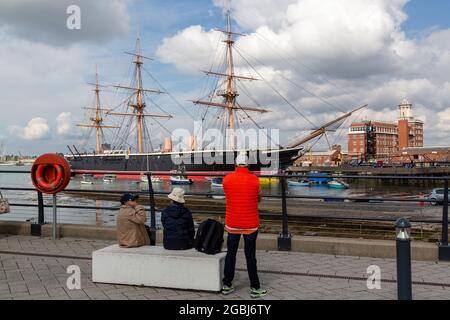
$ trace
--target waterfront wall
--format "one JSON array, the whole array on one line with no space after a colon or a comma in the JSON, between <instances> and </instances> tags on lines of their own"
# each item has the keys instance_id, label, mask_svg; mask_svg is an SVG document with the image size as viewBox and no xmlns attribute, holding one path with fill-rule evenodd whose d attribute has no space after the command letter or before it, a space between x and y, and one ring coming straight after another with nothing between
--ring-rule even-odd
<instances>
[{"instance_id":1,"label":"waterfront wall","mask_svg":"<svg viewBox=\"0 0 450 320\"><path fill-rule=\"evenodd\" d=\"M308 253L325 254L345 256L356 256L378 258L395 258L396 253L395 240L371 240L342 238L302 236L296 236L292 238L292 252L297 253ZM107 240L116 240L116 229L113 227L59 224L58 228L59 237ZM438 261L438 248L436 244L427 242L414 241L412 244L412 257L414 260L429 261ZM0 222L0 234L21 235L31 235L31 224L18 222ZM261 234L258 236L257 247L258 250L274 251L278 250L277 245L277 241L278 235L272 234ZM52 233L52 224L46 224L42 226L42 237L51 237ZM162 230L157 230L157 244L162 244ZM241 248L244 242L241 241Z\"/></svg>"}]
</instances>

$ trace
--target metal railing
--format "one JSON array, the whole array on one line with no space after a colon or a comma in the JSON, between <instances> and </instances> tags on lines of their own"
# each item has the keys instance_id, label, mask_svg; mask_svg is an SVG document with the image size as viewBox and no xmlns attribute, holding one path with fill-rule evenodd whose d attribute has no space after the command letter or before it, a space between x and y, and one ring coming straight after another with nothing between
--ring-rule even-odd
<instances>
[{"instance_id":1,"label":"metal railing","mask_svg":"<svg viewBox=\"0 0 450 320\"><path fill-rule=\"evenodd\" d=\"M289 199L301 199L338 201L383 202L383 203L390 202L420 202L425 203L433 201L423 198L406 199L402 198L358 197L350 197L299 195L294 195L288 194L287 187L287 179L294 179L323 178L323 176L315 175L311 173L303 174L262 174L258 177L269 178L274 178L278 179L281 186L281 195L263 195L264 198L272 198L281 200L281 231L279 237L279 250L289 250L291 243L291 235L289 232L289 219L296 218L288 213L288 206L287 204ZM409 219L413 222L420 223L440 224L442 229L440 243L439 247L446 251L449 247L448 222L448 201L449 183L450 177L446 176L442 177L418 176L398 176L350 175L330 174L325 177L331 179L335 178L357 180L403 180L426 181L443 182L444 196L441 220L433 220ZM72 205L58 205L55 200L55 205L44 205L42 194L33 188L0 188L1 190L18 191L34 191L38 193L38 204L16 203L10 203L12 207L38 207L38 224L45 223L44 208L53 207L55 210L59 208L87 210L86 209L105 210L118 211L119 207L92 206ZM148 190L135 191L135 193L142 194L148 194L149 198L150 225L153 235L156 231L156 212L155 195L166 195L170 192L154 191L151 179L151 175L179 176L179 173L144 172L148 179ZM333 217L320 215L320 219L332 219L346 221L363 221L394 222L396 219L357 217ZM130 190L95 190L67 189L63 192L80 193L84 193L121 194ZM220 193L207 192L187 192L185 196L224 196ZM30 172L25 170L0 170L0 174L30 174ZM216 177L225 176L225 174L189 173L188 176ZM114 172L89 172L95 175L115 174ZM262 216L267 216L276 217L276 214L261 212ZM193 211L193 213L208 214L208 211L200 212ZM317 216L301 216L304 218L317 218ZM56 210L53 214L56 222ZM152 245L156 241L152 238Z\"/></svg>"}]
</instances>

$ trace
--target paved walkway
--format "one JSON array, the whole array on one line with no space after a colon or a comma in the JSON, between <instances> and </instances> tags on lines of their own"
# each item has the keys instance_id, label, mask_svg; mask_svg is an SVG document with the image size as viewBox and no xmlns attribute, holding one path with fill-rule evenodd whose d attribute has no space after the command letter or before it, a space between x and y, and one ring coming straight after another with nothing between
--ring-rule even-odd
<instances>
[{"instance_id":1,"label":"paved walkway","mask_svg":"<svg viewBox=\"0 0 450 320\"><path fill-rule=\"evenodd\" d=\"M108 241L71 239L67 238L55 241L46 238L0 235L0 299L169 299L185 300L198 299L249 299L247 274L245 270L245 260L242 251L238 257L238 270L234 284L237 288L235 293L227 297L217 294L205 292L99 284L91 283L91 265L90 256L92 251L109 245L114 242ZM313 254L273 252L258 251L257 256L261 282L271 292L265 299L396 299L396 285L395 281L396 267L395 260L336 256ZM432 262L413 262L413 299L450 299L450 263ZM66 285L68 275L65 270L71 265L78 265L81 270L81 290L69 290ZM381 289L367 289L367 266L378 265L381 271Z\"/></svg>"}]
</instances>

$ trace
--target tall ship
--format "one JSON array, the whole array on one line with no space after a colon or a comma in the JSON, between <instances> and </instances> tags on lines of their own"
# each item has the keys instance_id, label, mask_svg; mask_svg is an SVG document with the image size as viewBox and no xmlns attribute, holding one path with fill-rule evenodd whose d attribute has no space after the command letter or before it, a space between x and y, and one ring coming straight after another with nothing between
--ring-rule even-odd
<instances>
[{"instance_id":1,"label":"tall ship","mask_svg":"<svg viewBox=\"0 0 450 320\"><path fill-rule=\"evenodd\" d=\"M253 148L239 145L239 125L244 117L257 129L263 129L253 118L253 114L264 114L271 111L263 108L242 106L238 100L240 83L244 81L253 81L260 80L250 76L235 74L234 49L235 37L244 35L233 32L230 11L226 15L227 22L225 30L216 30L224 35L225 48L221 65L203 72L214 79L213 90L202 99L191 100L194 108L202 108L201 113L202 126L208 112L212 119L209 124L222 132L225 138L221 147L216 146L212 147L197 142L198 131L192 134L185 148L173 148L173 142L170 137L165 138L160 150L155 150L147 125L149 120L160 124L164 120L169 120L174 118L152 100L151 95L167 94L159 89L148 89L144 87L142 74L144 62L149 59L142 55L140 41L138 37L135 52L125 52L133 58L133 74L129 85L113 85L116 90L126 91L126 97L118 108L104 108L101 104L100 93L103 86L99 84L97 71L94 85L95 105L86 108L91 114L88 122L78 126L94 130L96 147L94 152L80 152L76 146L68 146L69 152L65 156L75 174L113 174L123 178L136 178L148 171L159 175L182 171L184 175L195 174L191 179L202 179L202 174L225 174L234 170L234 160L239 153L245 153L249 158L250 170L256 173L275 173L284 170L302 155L303 145L309 141L324 135L329 128L342 122L364 106L342 115L336 119L315 128L307 136L298 138L284 147L270 142L265 146ZM107 144L104 140L104 129L114 131L114 144ZM118 121L112 124L105 124L105 117L117 117ZM160 109L161 113L153 113L148 106ZM153 102L149 106L146 100ZM272 139L266 133L268 140Z\"/></svg>"}]
</instances>

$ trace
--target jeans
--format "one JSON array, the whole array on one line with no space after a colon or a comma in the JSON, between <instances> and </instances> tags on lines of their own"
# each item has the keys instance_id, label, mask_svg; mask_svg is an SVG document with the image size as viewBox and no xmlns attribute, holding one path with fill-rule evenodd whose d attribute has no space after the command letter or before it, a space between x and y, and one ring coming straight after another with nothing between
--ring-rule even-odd
<instances>
[{"instance_id":1,"label":"jeans","mask_svg":"<svg viewBox=\"0 0 450 320\"><path fill-rule=\"evenodd\" d=\"M247 235L244 234L245 251L245 255L247 264L247 268L251 287L256 289L260 289L260 285L259 278L257 272L256 247L256 242L258 231L254 232L254 233ZM227 245L227 253L225 262L225 266L223 282L224 285L231 287L234 278L235 272L236 256L239 245L241 234L228 234Z\"/></svg>"}]
</instances>

